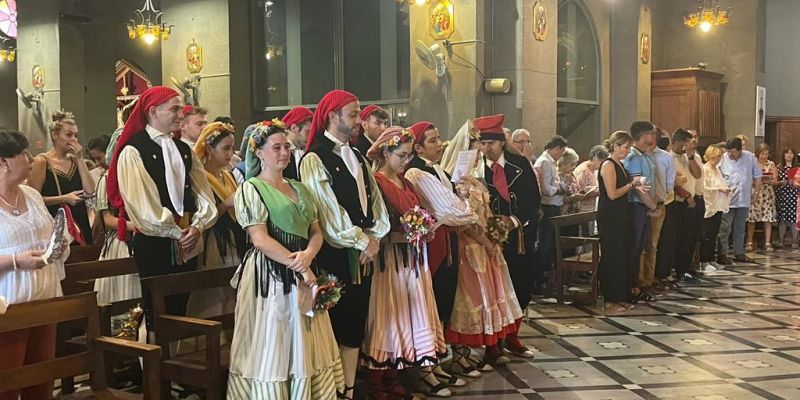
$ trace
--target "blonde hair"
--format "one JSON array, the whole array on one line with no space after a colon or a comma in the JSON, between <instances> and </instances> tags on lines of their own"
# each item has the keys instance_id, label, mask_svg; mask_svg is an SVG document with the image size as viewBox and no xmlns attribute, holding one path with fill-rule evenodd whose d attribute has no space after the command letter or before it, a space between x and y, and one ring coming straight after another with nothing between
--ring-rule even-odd
<instances>
[{"instance_id":1,"label":"blonde hair","mask_svg":"<svg viewBox=\"0 0 800 400\"><path fill-rule=\"evenodd\" d=\"M718 160L722 158L724 151L720 146L716 145L709 145L706 149L704 153L704 157L706 162L713 160Z\"/></svg>"},{"instance_id":2,"label":"blonde hair","mask_svg":"<svg viewBox=\"0 0 800 400\"><path fill-rule=\"evenodd\" d=\"M70 112L59 110L54 112L51 117L51 121L48 127L49 131L51 135L57 133L66 125L77 125L74 115Z\"/></svg>"},{"instance_id":3,"label":"blonde hair","mask_svg":"<svg viewBox=\"0 0 800 400\"><path fill-rule=\"evenodd\" d=\"M769 144L765 143L761 143L756 150L754 154L756 154L755 155L757 159L760 155L762 153L766 151L766 152L770 152L771 148Z\"/></svg>"},{"instance_id":4,"label":"blonde hair","mask_svg":"<svg viewBox=\"0 0 800 400\"><path fill-rule=\"evenodd\" d=\"M616 131L611 134L609 138L605 140L602 144L610 153L614 152L615 148L623 145L632 143L633 139L630 134L626 131Z\"/></svg>"},{"instance_id":5,"label":"blonde hair","mask_svg":"<svg viewBox=\"0 0 800 400\"><path fill-rule=\"evenodd\" d=\"M738 134L740 135L736 135L735 137L741 140L744 145L749 144L749 137L745 134Z\"/></svg>"}]
</instances>

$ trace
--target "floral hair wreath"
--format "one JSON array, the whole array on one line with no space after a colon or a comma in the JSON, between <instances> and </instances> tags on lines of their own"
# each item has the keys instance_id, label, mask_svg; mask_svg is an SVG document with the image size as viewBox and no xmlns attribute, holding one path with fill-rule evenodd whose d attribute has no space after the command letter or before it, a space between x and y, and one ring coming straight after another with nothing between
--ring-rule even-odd
<instances>
[{"instance_id":1,"label":"floral hair wreath","mask_svg":"<svg viewBox=\"0 0 800 400\"><path fill-rule=\"evenodd\" d=\"M212 132L207 136L205 141L207 146L212 146L215 141L221 134L226 132L231 134L235 131L233 126L231 124L223 123L219 128Z\"/></svg>"},{"instance_id":2,"label":"floral hair wreath","mask_svg":"<svg viewBox=\"0 0 800 400\"><path fill-rule=\"evenodd\" d=\"M403 143L405 143L409 141L413 141L415 137L414 137L413 133L406 129L403 129L401 132L393 136L382 145L380 146L383 148L393 148L398 146Z\"/></svg>"},{"instance_id":3,"label":"floral hair wreath","mask_svg":"<svg viewBox=\"0 0 800 400\"><path fill-rule=\"evenodd\" d=\"M250 150L254 152L256 149L264 144L266 138L279 131L285 132L285 124L279 119L274 117L274 119L257 123L256 128L248 140L248 146Z\"/></svg>"}]
</instances>

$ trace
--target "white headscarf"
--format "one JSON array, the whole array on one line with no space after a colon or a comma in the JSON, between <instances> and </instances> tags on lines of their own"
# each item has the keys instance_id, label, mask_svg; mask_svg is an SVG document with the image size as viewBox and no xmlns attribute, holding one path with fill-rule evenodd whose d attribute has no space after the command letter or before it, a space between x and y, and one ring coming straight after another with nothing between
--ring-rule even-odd
<instances>
[{"instance_id":1,"label":"white headscarf","mask_svg":"<svg viewBox=\"0 0 800 400\"><path fill-rule=\"evenodd\" d=\"M445 149L440 163L442 167L447 173L452 175L457 163L458 155L460 151L465 151L470 149L470 141L472 136L472 132L475 132L473 121L468 119L462 126L450 141L448 145ZM483 168L474 168L471 175L476 178L482 179L484 176L484 172Z\"/></svg>"}]
</instances>

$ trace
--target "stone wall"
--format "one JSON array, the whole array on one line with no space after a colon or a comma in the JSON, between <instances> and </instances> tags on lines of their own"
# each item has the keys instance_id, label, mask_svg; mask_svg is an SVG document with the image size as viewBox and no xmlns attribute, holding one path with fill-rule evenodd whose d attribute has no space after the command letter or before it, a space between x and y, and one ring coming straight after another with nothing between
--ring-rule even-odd
<instances>
[{"instance_id":1,"label":"stone wall","mask_svg":"<svg viewBox=\"0 0 800 400\"><path fill-rule=\"evenodd\" d=\"M798 67L800 60L800 27L797 23L797 19L800 14L800 3L796 0L770 0L767 4L766 43L766 65L767 115L774 116L800 116L800 74L798 74Z\"/></svg>"},{"instance_id":2,"label":"stone wall","mask_svg":"<svg viewBox=\"0 0 800 400\"><path fill-rule=\"evenodd\" d=\"M728 138L741 133L752 136L755 128L755 87L757 82L758 48L758 30L765 27L759 25L759 14L766 3L762 0L740 0L731 2L730 21L726 26L716 27L707 33L697 29L686 28L683 24L683 15L693 8L695 1L685 0L676 0L667 2L653 2L653 36L654 70L672 69L694 67L701 63L707 63L707 70L724 74L723 83L723 114L725 134Z\"/></svg>"}]
</instances>

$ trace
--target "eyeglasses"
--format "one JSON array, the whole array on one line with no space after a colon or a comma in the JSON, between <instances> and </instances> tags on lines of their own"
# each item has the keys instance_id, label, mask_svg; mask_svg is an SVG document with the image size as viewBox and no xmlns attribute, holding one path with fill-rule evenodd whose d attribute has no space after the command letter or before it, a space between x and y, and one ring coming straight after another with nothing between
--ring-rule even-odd
<instances>
[{"instance_id":1,"label":"eyeglasses","mask_svg":"<svg viewBox=\"0 0 800 400\"><path fill-rule=\"evenodd\" d=\"M529 140L515 140L517 141L513 141L513 143L518 144L516 145L528 146L532 145L532 142Z\"/></svg>"},{"instance_id":2,"label":"eyeglasses","mask_svg":"<svg viewBox=\"0 0 800 400\"><path fill-rule=\"evenodd\" d=\"M393 152L389 152L396 157L400 158L401 160L406 161L412 159L414 155L413 153L400 153L400 154Z\"/></svg>"}]
</instances>

